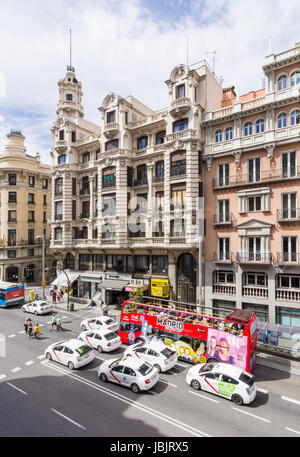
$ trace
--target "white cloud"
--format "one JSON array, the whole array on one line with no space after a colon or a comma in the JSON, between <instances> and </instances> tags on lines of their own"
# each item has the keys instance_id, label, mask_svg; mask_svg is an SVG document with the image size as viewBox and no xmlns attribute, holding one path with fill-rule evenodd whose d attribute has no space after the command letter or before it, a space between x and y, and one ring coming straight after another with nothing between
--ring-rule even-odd
<instances>
[{"instance_id":1,"label":"white cloud","mask_svg":"<svg viewBox=\"0 0 300 457\"><path fill-rule=\"evenodd\" d=\"M130 93L154 110L167 106L167 89L164 82L178 63L186 63L186 34L189 39L189 63L204 59L206 51L216 51L216 73L224 78L224 86L239 85L241 93L261 88L263 73L261 68L268 50L268 39L272 35L274 51L291 48L300 38L298 34L300 14L298 0L289 0L283 4L277 0L253 0L249 2L237 0L170 0L158 1L126 0L54 0L47 2L36 0L2 2L0 22L0 40L7 45L2 49L0 73L4 75L6 83L6 99L0 98L0 114L4 114L6 121L0 128L0 147L4 146L3 127L20 128L25 135L28 153L40 151L44 160L50 161L49 150L51 146L50 127L54 119L57 100L57 81L64 76L69 57L68 29L73 28L73 61L78 79L83 83L83 101L86 117L92 121L99 122L100 116L97 109L108 92L114 91L125 97ZM41 113L40 117L34 115L30 126L30 115L23 117L25 112ZM170 13L167 21L166 17L167 7ZM164 14L160 14L160 5L164 10Z\"/></svg>"}]
</instances>

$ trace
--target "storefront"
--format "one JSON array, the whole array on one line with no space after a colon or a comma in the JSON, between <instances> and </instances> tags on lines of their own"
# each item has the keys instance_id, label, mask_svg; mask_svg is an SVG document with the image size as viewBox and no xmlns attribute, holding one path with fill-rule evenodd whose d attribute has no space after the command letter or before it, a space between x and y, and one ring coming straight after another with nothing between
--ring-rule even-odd
<instances>
[{"instance_id":1,"label":"storefront","mask_svg":"<svg viewBox=\"0 0 300 457\"><path fill-rule=\"evenodd\" d=\"M102 296L103 301L108 305L117 304L122 304L124 300L128 299L129 292L125 291L125 287L129 285L131 278L129 275L109 275L107 273L105 278L99 285L99 289L101 290Z\"/></svg>"},{"instance_id":2,"label":"storefront","mask_svg":"<svg viewBox=\"0 0 300 457\"><path fill-rule=\"evenodd\" d=\"M79 298L89 300L100 290L100 284L103 278L103 275L98 273L87 273L77 272L65 270L66 274L62 271L59 275L51 284L57 288L66 288L68 284L68 279L70 283L71 295L75 298Z\"/></svg>"}]
</instances>

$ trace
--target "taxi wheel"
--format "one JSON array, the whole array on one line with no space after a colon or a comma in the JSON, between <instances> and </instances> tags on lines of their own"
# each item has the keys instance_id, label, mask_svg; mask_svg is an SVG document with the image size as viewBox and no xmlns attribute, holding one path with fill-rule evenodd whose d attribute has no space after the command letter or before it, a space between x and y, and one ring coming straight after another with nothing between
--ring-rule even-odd
<instances>
[{"instance_id":1,"label":"taxi wheel","mask_svg":"<svg viewBox=\"0 0 300 457\"><path fill-rule=\"evenodd\" d=\"M103 382L107 382L107 377L105 373L101 373L100 376L100 380Z\"/></svg>"},{"instance_id":2,"label":"taxi wheel","mask_svg":"<svg viewBox=\"0 0 300 457\"><path fill-rule=\"evenodd\" d=\"M22 310L25 314L26 311L25 308L22 308Z\"/></svg>"},{"instance_id":3,"label":"taxi wheel","mask_svg":"<svg viewBox=\"0 0 300 457\"><path fill-rule=\"evenodd\" d=\"M47 360L52 360L52 357L50 353L48 352L47 351L46 356Z\"/></svg>"},{"instance_id":4,"label":"taxi wheel","mask_svg":"<svg viewBox=\"0 0 300 457\"><path fill-rule=\"evenodd\" d=\"M161 368L160 365L156 364L152 365L159 370L157 371L160 373L161 372Z\"/></svg>"},{"instance_id":5,"label":"taxi wheel","mask_svg":"<svg viewBox=\"0 0 300 457\"><path fill-rule=\"evenodd\" d=\"M81 328L82 331L86 331L86 329L85 325L82 325Z\"/></svg>"},{"instance_id":6,"label":"taxi wheel","mask_svg":"<svg viewBox=\"0 0 300 457\"><path fill-rule=\"evenodd\" d=\"M68 368L71 370L75 369L74 368L74 364L70 361L69 363L68 361Z\"/></svg>"},{"instance_id":7,"label":"taxi wheel","mask_svg":"<svg viewBox=\"0 0 300 457\"><path fill-rule=\"evenodd\" d=\"M235 394L232 396L232 400L235 404L240 405L242 405L243 404L243 400L241 396L237 394Z\"/></svg>"},{"instance_id":8,"label":"taxi wheel","mask_svg":"<svg viewBox=\"0 0 300 457\"><path fill-rule=\"evenodd\" d=\"M97 351L100 353L104 352L103 351L103 349L100 345L97 347Z\"/></svg>"},{"instance_id":9,"label":"taxi wheel","mask_svg":"<svg viewBox=\"0 0 300 457\"><path fill-rule=\"evenodd\" d=\"M201 386L199 382L198 381L194 379L194 380L191 381L191 387L195 389L196 390L201 390Z\"/></svg>"},{"instance_id":10,"label":"taxi wheel","mask_svg":"<svg viewBox=\"0 0 300 457\"><path fill-rule=\"evenodd\" d=\"M138 385L136 384L132 384L131 386L131 390L135 393L139 393L140 389Z\"/></svg>"}]
</instances>

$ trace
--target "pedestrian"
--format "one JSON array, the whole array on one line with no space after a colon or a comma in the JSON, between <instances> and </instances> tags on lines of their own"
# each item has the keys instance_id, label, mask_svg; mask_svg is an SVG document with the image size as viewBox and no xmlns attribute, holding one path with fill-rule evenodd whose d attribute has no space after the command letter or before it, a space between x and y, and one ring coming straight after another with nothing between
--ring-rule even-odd
<instances>
[{"instance_id":1,"label":"pedestrian","mask_svg":"<svg viewBox=\"0 0 300 457\"><path fill-rule=\"evenodd\" d=\"M60 293L61 297L61 301L64 302L64 292L62 288L61 287Z\"/></svg>"},{"instance_id":2,"label":"pedestrian","mask_svg":"<svg viewBox=\"0 0 300 457\"><path fill-rule=\"evenodd\" d=\"M56 300L57 294L55 290L54 289L52 296L52 300L53 304L56 304Z\"/></svg>"},{"instance_id":3,"label":"pedestrian","mask_svg":"<svg viewBox=\"0 0 300 457\"><path fill-rule=\"evenodd\" d=\"M40 336L40 328L38 323L37 322L34 328L34 336L37 340Z\"/></svg>"},{"instance_id":4,"label":"pedestrian","mask_svg":"<svg viewBox=\"0 0 300 457\"><path fill-rule=\"evenodd\" d=\"M102 307L103 315L103 316L107 316L108 314L108 307L106 303L103 303Z\"/></svg>"},{"instance_id":5,"label":"pedestrian","mask_svg":"<svg viewBox=\"0 0 300 457\"><path fill-rule=\"evenodd\" d=\"M57 331L62 330L63 330L62 326L61 325L61 318L60 314L57 318L56 324L57 330Z\"/></svg>"},{"instance_id":6,"label":"pedestrian","mask_svg":"<svg viewBox=\"0 0 300 457\"><path fill-rule=\"evenodd\" d=\"M33 336L33 326L31 320L28 325L28 333L30 340Z\"/></svg>"},{"instance_id":7,"label":"pedestrian","mask_svg":"<svg viewBox=\"0 0 300 457\"><path fill-rule=\"evenodd\" d=\"M88 306L88 308L90 308L96 306L95 302L92 300L94 299L92 299Z\"/></svg>"},{"instance_id":8,"label":"pedestrian","mask_svg":"<svg viewBox=\"0 0 300 457\"><path fill-rule=\"evenodd\" d=\"M59 290L57 293L57 302L60 303L61 298L61 294Z\"/></svg>"},{"instance_id":9,"label":"pedestrian","mask_svg":"<svg viewBox=\"0 0 300 457\"><path fill-rule=\"evenodd\" d=\"M57 329L57 318L56 313L53 313L51 321L51 330L53 330L54 325L55 325Z\"/></svg>"},{"instance_id":10,"label":"pedestrian","mask_svg":"<svg viewBox=\"0 0 300 457\"><path fill-rule=\"evenodd\" d=\"M24 326L25 333L27 336L28 330L28 317L25 321Z\"/></svg>"}]
</instances>

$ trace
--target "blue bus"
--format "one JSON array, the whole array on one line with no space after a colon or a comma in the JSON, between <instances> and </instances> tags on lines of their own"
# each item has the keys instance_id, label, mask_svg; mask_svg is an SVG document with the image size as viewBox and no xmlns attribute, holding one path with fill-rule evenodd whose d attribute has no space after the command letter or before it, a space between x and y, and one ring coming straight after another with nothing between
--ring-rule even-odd
<instances>
[{"instance_id":1,"label":"blue bus","mask_svg":"<svg viewBox=\"0 0 300 457\"><path fill-rule=\"evenodd\" d=\"M25 290L24 285L22 285L14 283L4 282L0 281L0 307L6 307L15 305L24 304L25 300Z\"/></svg>"}]
</instances>

